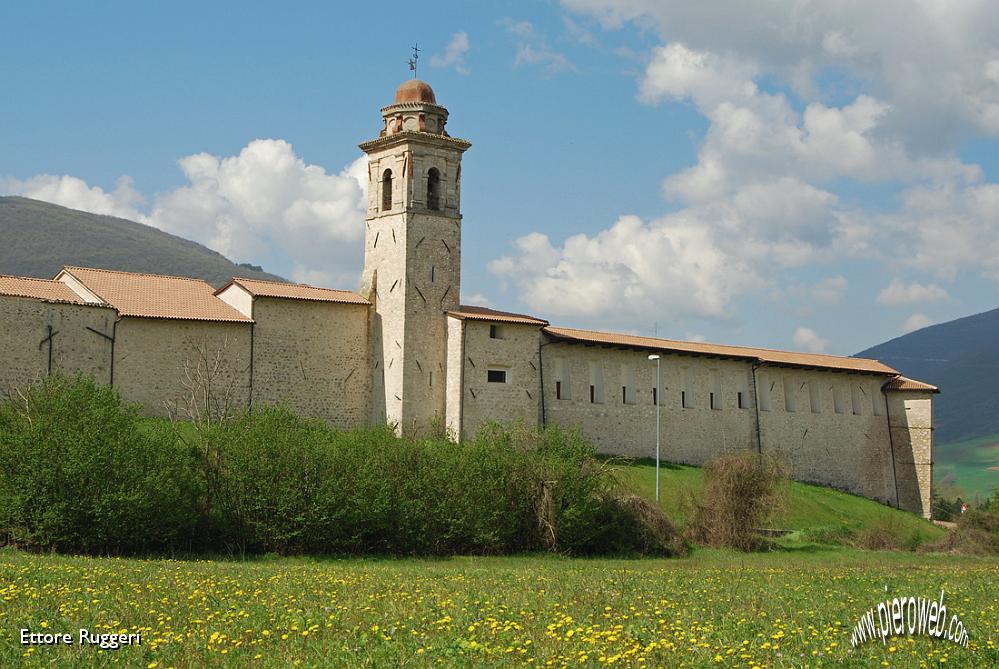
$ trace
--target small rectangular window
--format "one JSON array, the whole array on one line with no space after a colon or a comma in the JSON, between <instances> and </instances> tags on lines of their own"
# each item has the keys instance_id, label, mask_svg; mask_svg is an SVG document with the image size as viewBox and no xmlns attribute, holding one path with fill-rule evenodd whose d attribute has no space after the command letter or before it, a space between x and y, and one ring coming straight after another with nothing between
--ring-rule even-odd
<instances>
[{"instance_id":1,"label":"small rectangular window","mask_svg":"<svg viewBox=\"0 0 999 669\"><path fill-rule=\"evenodd\" d=\"M710 408L714 410L720 410L721 408L720 401L718 397L715 392L711 392L709 395Z\"/></svg>"},{"instance_id":2,"label":"small rectangular window","mask_svg":"<svg viewBox=\"0 0 999 669\"><path fill-rule=\"evenodd\" d=\"M436 281L436 270L435 266L431 266L430 279L431 283Z\"/></svg>"},{"instance_id":3,"label":"small rectangular window","mask_svg":"<svg viewBox=\"0 0 999 669\"><path fill-rule=\"evenodd\" d=\"M433 386L433 371L429 372L429 386Z\"/></svg>"},{"instance_id":4,"label":"small rectangular window","mask_svg":"<svg viewBox=\"0 0 999 669\"><path fill-rule=\"evenodd\" d=\"M568 363L564 358L556 358L555 363L556 395L556 399L571 400L571 386L570 371Z\"/></svg>"},{"instance_id":5,"label":"small rectangular window","mask_svg":"<svg viewBox=\"0 0 999 669\"><path fill-rule=\"evenodd\" d=\"M621 367L621 372L622 404L636 404L636 374L635 367L630 364L623 364Z\"/></svg>"},{"instance_id":6,"label":"small rectangular window","mask_svg":"<svg viewBox=\"0 0 999 669\"><path fill-rule=\"evenodd\" d=\"M502 339L502 331L500 326L495 324L490 324L490 339Z\"/></svg>"},{"instance_id":7,"label":"small rectangular window","mask_svg":"<svg viewBox=\"0 0 999 669\"><path fill-rule=\"evenodd\" d=\"M590 395L591 403L603 404L605 401L605 391L603 369L598 363L590 363Z\"/></svg>"},{"instance_id":8,"label":"small rectangular window","mask_svg":"<svg viewBox=\"0 0 999 669\"><path fill-rule=\"evenodd\" d=\"M658 397L657 388L653 387L652 390L652 397L653 405L658 405Z\"/></svg>"},{"instance_id":9,"label":"small rectangular window","mask_svg":"<svg viewBox=\"0 0 999 669\"><path fill-rule=\"evenodd\" d=\"M741 391L737 391L737 404L739 409L743 409L747 408L745 402L744 393Z\"/></svg>"},{"instance_id":10,"label":"small rectangular window","mask_svg":"<svg viewBox=\"0 0 999 669\"><path fill-rule=\"evenodd\" d=\"M506 370L493 369L489 369L487 372L487 382L492 383L507 383L507 374Z\"/></svg>"},{"instance_id":11,"label":"small rectangular window","mask_svg":"<svg viewBox=\"0 0 999 669\"><path fill-rule=\"evenodd\" d=\"M862 389L859 385L855 384L851 384L851 390L852 410L855 415L863 415L862 394Z\"/></svg>"},{"instance_id":12,"label":"small rectangular window","mask_svg":"<svg viewBox=\"0 0 999 669\"><path fill-rule=\"evenodd\" d=\"M689 368L685 367L680 370L681 404L681 408L694 408L695 404L695 397L692 388L695 384L693 382L694 373Z\"/></svg>"}]
</instances>

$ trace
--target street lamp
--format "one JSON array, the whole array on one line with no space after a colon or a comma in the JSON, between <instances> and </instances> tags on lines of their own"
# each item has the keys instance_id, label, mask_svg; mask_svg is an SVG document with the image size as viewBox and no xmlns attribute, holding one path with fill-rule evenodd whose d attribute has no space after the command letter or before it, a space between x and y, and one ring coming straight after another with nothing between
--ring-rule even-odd
<instances>
[{"instance_id":1,"label":"street lamp","mask_svg":"<svg viewBox=\"0 0 999 669\"><path fill-rule=\"evenodd\" d=\"M647 356L650 361L655 360L657 369L655 394L656 414L656 457L655 498L658 503L660 499L660 425L661 383L661 374L660 355L656 354L651 354Z\"/></svg>"}]
</instances>

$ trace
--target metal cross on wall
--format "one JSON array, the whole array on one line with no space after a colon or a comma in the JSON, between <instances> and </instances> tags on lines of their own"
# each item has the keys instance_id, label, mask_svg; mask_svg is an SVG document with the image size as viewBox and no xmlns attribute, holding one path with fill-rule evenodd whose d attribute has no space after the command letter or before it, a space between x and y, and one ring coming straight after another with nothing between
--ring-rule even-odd
<instances>
[{"instance_id":1,"label":"metal cross on wall","mask_svg":"<svg viewBox=\"0 0 999 669\"><path fill-rule=\"evenodd\" d=\"M414 80L416 78L416 74L419 56L419 52L418 43L412 47L413 54L412 58L408 60L408 64L410 69L413 73Z\"/></svg>"}]
</instances>

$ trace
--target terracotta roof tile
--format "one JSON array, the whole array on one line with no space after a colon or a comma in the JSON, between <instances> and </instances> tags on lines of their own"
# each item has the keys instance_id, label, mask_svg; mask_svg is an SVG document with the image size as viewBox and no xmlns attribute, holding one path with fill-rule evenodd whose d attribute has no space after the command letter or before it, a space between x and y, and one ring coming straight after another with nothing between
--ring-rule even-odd
<instances>
[{"instance_id":1,"label":"terracotta roof tile","mask_svg":"<svg viewBox=\"0 0 999 669\"><path fill-rule=\"evenodd\" d=\"M51 280L0 275L0 294L12 296L34 298L49 301L63 302L79 304L87 303L67 285L59 281Z\"/></svg>"},{"instance_id":2,"label":"terracotta roof tile","mask_svg":"<svg viewBox=\"0 0 999 669\"><path fill-rule=\"evenodd\" d=\"M567 328L545 327L544 332L555 339L588 343L622 346L642 349L753 360L773 364L789 366L823 368L881 374L898 375L896 370L875 360L819 354L800 353L758 348L681 341L613 333L600 332Z\"/></svg>"},{"instance_id":3,"label":"terracotta roof tile","mask_svg":"<svg viewBox=\"0 0 999 669\"><path fill-rule=\"evenodd\" d=\"M230 284L235 284L241 286L254 296L271 297L352 304L371 305L369 301L356 292L315 287L304 284L285 283L273 281L239 278L233 278ZM216 294L224 290L227 286L220 289Z\"/></svg>"},{"instance_id":4,"label":"terracotta roof tile","mask_svg":"<svg viewBox=\"0 0 999 669\"><path fill-rule=\"evenodd\" d=\"M548 325L548 321L540 319L527 315L500 311L478 306L460 305L458 309L449 311L448 315L461 319L477 320L499 322L503 322L544 326Z\"/></svg>"},{"instance_id":5,"label":"terracotta roof tile","mask_svg":"<svg viewBox=\"0 0 999 669\"><path fill-rule=\"evenodd\" d=\"M941 392L936 386L900 375L884 384L883 390L888 391L919 391L935 393Z\"/></svg>"},{"instance_id":6,"label":"terracotta roof tile","mask_svg":"<svg viewBox=\"0 0 999 669\"><path fill-rule=\"evenodd\" d=\"M62 271L78 279L85 287L114 308L123 316L193 320L248 322L252 320L215 296L213 287L205 281L190 278L75 267L67 267Z\"/></svg>"}]
</instances>

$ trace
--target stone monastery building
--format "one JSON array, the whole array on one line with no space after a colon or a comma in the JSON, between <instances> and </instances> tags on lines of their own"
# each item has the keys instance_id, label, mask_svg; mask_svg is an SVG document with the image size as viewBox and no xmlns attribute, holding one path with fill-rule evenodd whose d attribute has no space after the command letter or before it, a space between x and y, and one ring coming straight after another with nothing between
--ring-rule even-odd
<instances>
[{"instance_id":1,"label":"stone monastery building","mask_svg":"<svg viewBox=\"0 0 999 669\"><path fill-rule=\"evenodd\" d=\"M162 415L186 393L185 378L203 356L218 363L218 385L230 388L233 403L246 408L283 402L299 413L345 427L386 421L405 434L443 423L457 439L470 438L485 421L518 419L529 425L556 423L579 428L604 452L646 457L654 453L657 402L661 408L662 452L666 460L700 464L725 451L744 449L783 454L796 479L834 486L928 516L931 504L933 386L902 377L896 370L874 360L679 341L557 327L542 318L459 304L462 217L460 211L461 158L471 143L450 136L445 128L449 115L428 84L412 79L398 89L394 103L382 109L383 127L377 138L359 145L370 161L363 278L358 292L237 278L218 290L196 279L66 266L52 281L0 276L0 389L20 388L55 370L80 371L115 387L126 400L141 403L148 413ZM661 387L657 388L656 365L647 356L660 355Z\"/></svg>"}]
</instances>

